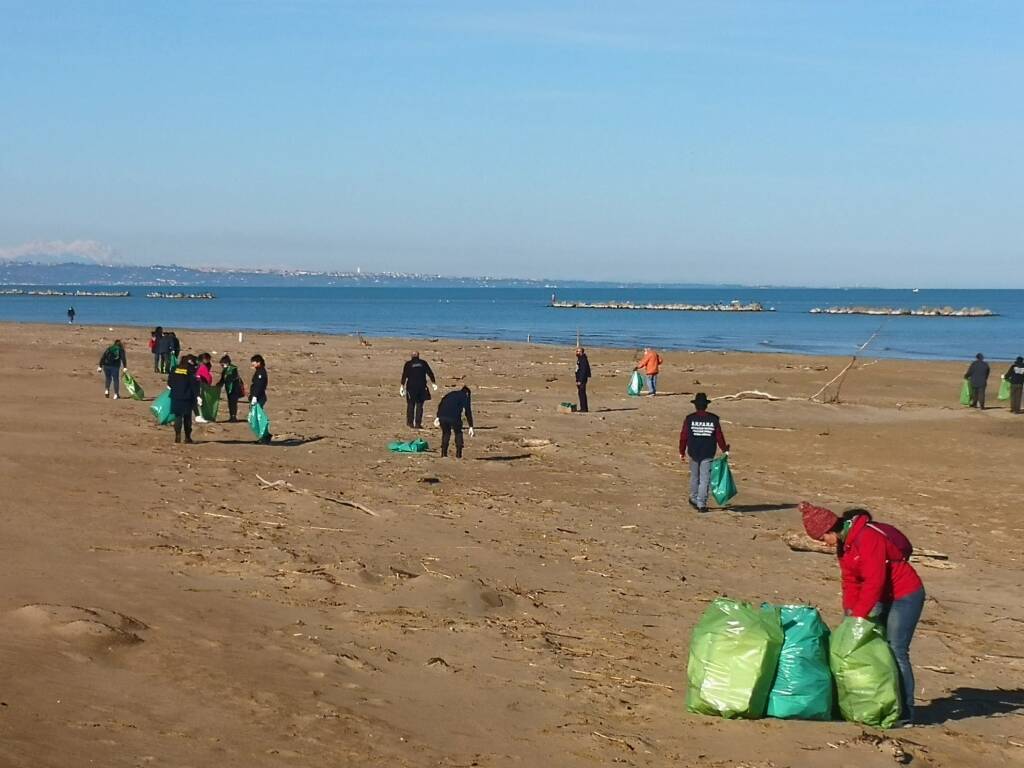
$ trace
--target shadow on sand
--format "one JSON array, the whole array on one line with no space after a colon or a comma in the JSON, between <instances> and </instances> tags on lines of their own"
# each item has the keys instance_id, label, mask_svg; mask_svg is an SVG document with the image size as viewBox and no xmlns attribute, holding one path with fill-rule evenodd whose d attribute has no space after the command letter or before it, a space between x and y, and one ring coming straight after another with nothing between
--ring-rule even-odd
<instances>
[{"instance_id":1,"label":"shadow on sand","mask_svg":"<svg viewBox=\"0 0 1024 768\"><path fill-rule=\"evenodd\" d=\"M1003 689L989 690L965 687L954 689L947 697L932 700L929 704L915 708L915 721L925 724L939 724L953 720L962 720L967 718L1019 713L1024 714L1024 689Z\"/></svg>"}]
</instances>

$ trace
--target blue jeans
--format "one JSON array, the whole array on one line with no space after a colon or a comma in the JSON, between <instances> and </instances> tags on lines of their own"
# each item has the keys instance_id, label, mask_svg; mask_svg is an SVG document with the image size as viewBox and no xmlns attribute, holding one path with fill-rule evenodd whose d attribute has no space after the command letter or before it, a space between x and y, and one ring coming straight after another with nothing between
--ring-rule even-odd
<instances>
[{"instance_id":1,"label":"blue jeans","mask_svg":"<svg viewBox=\"0 0 1024 768\"><path fill-rule=\"evenodd\" d=\"M103 366L105 377L105 390L113 390L113 394L119 396L120 366Z\"/></svg>"},{"instance_id":2,"label":"blue jeans","mask_svg":"<svg viewBox=\"0 0 1024 768\"><path fill-rule=\"evenodd\" d=\"M653 395L656 393L656 389L657 373L652 375L647 375L646 377L649 394Z\"/></svg>"},{"instance_id":3,"label":"blue jeans","mask_svg":"<svg viewBox=\"0 0 1024 768\"><path fill-rule=\"evenodd\" d=\"M705 459L699 462L690 457L690 498L698 507L703 508L707 506L710 478L710 471L712 459Z\"/></svg>"},{"instance_id":4,"label":"blue jeans","mask_svg":"<svg viewBox=\"0 0 1024 768\"><path fill-rule=\"evenodd\" d=\"M925 600L925 590L922 588L917 591L891 603L879 603L872 612L885 627L886 637L896 661L900 677L902 701L902 719L913 721L914 711L914 697L915 681L909 651L913 635L922 612Z\"/></svg>"}]
</instances>

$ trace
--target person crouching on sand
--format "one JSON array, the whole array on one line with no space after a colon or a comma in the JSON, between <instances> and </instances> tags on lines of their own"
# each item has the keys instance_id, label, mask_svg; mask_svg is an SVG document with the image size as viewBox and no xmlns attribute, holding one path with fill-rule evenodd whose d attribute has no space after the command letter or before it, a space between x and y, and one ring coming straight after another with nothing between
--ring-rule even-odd
<instances>
[{"instance_id":1,"label":"person crouching on sand","mask_svg":"<svg viewBox=\"0 0 1024 768\"><path fill-rule=\"evenodd\" d=\"M267 400L268 376L265 361L262 355L257 354L252 356L250 361L253 372L250 388L250 406L258 405L265 407ZM268 432L256 442L263 444L270 444L272 435Z\"/></svg>"},{"instance_id":2,"label":"person crouching on sand","mask_svg":"<svg viewBox=\"0 0 1024 768\"><path fill-rule=\"evenodd\" d=\"M244 394L244 385L238 371L237 366L233 365L230 356L225 355L219 360L222 367L217 386L223 389L227 397L230 422L238 422L237 413L238 401Z\"/></svg>"},{"instance_id":3,"label":"person crouching on sand","mask_svg":"<svg viewBox=\"0 0 1024 768\"><path fill-rule=\"evenodd\" d=\"M167 386L170 391L171 403L171 411L174 416L175 443L181 443L183 429L185 438L184 443L192 444L192 419L194 406L199 399L199 382L196 376L197 361L194 355L186 355L168 375Z\"/></svg>"},{"instance_id":4,"label":"person crouching on sand","mask_svg":"<svg viewBox=\"0 0 1024 768\"><path fill-rule=\"evenodd\" d=\"M902 715L896 727L905 727L913 724L915 682L909 651L913 635L924 606L925 592L921 579L908 560L911 549L905 536L893 527L872 522L870 513L862 509L848 510L841 518L828 509L801 502L800 509L805 530L809 537L835 547L841 572L843 608L847 615L878 621L885 630L886 638L895 658L899 672L902 701Z\"/></svg>"},{"instance_id":5,"label":"person crouching on sand","mask_svg":"<svg viewBox=\"0 0 1024 768\"><path fill-rule=\"evenodd\" d=\"M455 438L456 458L462 458L464 442L462 416L464 412L469 428L469 436L474 437L473 415L471 405L471 390L467 385L444 395L439 404L435 421L435 426L440 426L442 433L441 456L447 457L453 431Z\"/></svg>"},{"instance_id":6,"label":"person crouching on sand","mask_svg":"<svg viewBox=\"0 0 1024 768\"><path fill-rule=\"evenodd\" d=\"M689 459L691 474L689 504L703 514L708 512L707 502L709 490L711 465L718 447L724 452L729 452L729 446L725 440L719 418L716 414L706 411L710 401L705 393L698 393L692 401L696 410L685 418L680 434L679 449L681 459L684 463Z\"/></svg>"}]
</instances>

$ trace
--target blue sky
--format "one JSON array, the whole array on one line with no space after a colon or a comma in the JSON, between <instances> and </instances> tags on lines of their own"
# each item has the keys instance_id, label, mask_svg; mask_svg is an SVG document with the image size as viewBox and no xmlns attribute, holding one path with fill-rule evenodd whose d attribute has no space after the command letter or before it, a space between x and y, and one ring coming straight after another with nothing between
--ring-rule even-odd
<instances>
[{"instance_id":1,"label":"blue sky","mask_svg":"<svg viewBox=\"0 0 1024 768\"><path fill-rule=\"evenodd\" d=\"M541 277L829 285L1024 286L1020 218L1024 125L1024 4L1017 2L517 2L167 2L0 2L0 256L59 252L137 263L416 271Z\"/></svg>"}]
</instances>

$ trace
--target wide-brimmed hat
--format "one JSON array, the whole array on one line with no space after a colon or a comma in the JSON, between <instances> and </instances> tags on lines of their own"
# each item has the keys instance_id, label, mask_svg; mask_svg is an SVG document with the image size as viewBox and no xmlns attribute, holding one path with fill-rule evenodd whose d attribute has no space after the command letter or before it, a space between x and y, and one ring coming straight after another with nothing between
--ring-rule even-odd
<instances>
[{"instance_id":1,"label":"wide-brimmed hat","mask_svg":"<svg viewBox=\"0 0 1024 768\"><path fill-rule=\"evenodd\" d=\"M808 536L813 539L821 540L823 536L834 528L840 519L835 513L825 508L815 506L805 501L800 503L799 508L802 514L803 525Z\"/></svg>"},{"instance_id":2,"label":"wide-brimmed hat","mask_svg":"<svg viewBox=\"0 0 1024 768\"><path fill-rule=\"evenodd\" d=\"M705 393L701 392L696 394L694 398L690 402L699 408L707 405L711 402L708 397Z\"/></svg>"}]
</instances>

